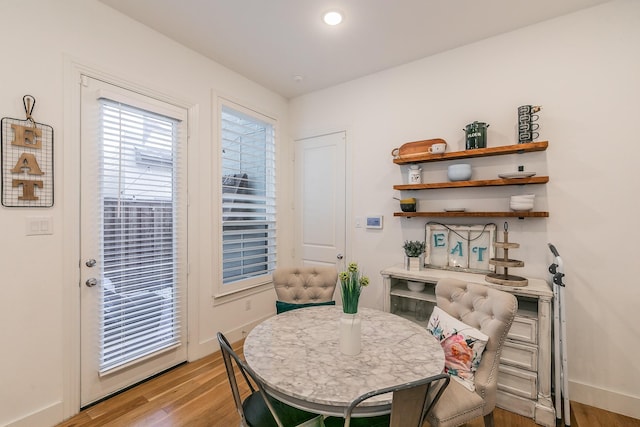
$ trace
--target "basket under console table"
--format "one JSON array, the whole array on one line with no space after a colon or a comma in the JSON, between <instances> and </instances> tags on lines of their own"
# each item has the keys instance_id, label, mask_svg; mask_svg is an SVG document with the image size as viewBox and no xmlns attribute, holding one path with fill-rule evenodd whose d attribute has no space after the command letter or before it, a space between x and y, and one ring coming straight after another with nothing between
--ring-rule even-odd
<instances>
[{"instance_id":1,"label":"basket under console table","mask_svg":"<svg viewBox=\"0 0 640 427\"><path fill-rule=\"evenodd\" d=\"M485 274L478 274L445 270L429 269L418 271L410 271L401 265L387 268L381 271L383 278L384 309L416 322L426 327L431 310L436 303L435 286L440 279L450 277L487 286L512 293L518 300L518 311L502 350L498 379L497 407L534 419L537 424L549 427L554 427L556 423L555 411L551 397L552 359L552 305L553 293L546 280L529 278L527 287L505 286L484 281ZM426 283L424 289L420 292L409 290L407 281Z\"/></svg>"}]
</instances>

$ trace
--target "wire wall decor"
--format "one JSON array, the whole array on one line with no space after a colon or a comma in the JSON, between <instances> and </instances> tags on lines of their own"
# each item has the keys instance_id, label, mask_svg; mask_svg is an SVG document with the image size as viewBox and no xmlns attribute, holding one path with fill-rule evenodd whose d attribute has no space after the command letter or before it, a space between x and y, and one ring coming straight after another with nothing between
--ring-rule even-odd
<instances>
[{"instance_id":1,"label":"wire wall decor","mask_svg":"<svg viewBox=\"0 0 640 427\"><path fill-rule=\"evenodd\" d=\"M2 199L2 205L6 207L53 207L54 188L53 173L53 127L35 121L32 116L35 105L35 98L30 95L24 95L23 102L26 116L24 120L6 117L2 118L0 122L1 134L0 144L2 179L1 185Z\"/></svg>"}]
</instances>

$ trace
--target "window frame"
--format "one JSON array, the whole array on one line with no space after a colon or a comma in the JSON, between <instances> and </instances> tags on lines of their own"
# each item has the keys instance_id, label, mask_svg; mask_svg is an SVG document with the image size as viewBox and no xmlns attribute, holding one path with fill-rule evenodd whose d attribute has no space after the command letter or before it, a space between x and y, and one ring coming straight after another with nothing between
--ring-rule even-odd
<instances>
[{"instance_id":1,"label":"window frame","mask_svg":"<svg viewBox=\"0 0 640 427\"><path fill-rule=\"evenodd\" d=\"M268 269L267 273L225 284L222 275L224 253L223 252L223 177L224 173L223 164L223 122L222 118L223 108L231 109L272 126L273 136L274 173L271 178L275 186L274 190L275 200L273 217L276 223L275 250L273 257L274 267L277 259L278 237L277 226L278 216L277 212L279 200L277 196L278 192L278 181L277 177L278 161L278 147L279 131L277 119L255 108L250 108L227 98L219 96L216 103L217 141L213 172L214 188L215 199L213 216L214 224L214 253L217 253L216 260L213 271L214 281L214 305L222 303L262 291L271 287L272 281L271 273L273 269Z\"/></svg>"}]
</instances>

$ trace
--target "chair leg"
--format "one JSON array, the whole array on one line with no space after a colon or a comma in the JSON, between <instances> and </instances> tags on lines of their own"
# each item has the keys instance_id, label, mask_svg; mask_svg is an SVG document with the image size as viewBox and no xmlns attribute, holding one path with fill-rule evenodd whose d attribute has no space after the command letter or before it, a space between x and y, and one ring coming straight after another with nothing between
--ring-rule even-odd
<instances>
[{"instance_id":1,"label":"chair leg","mask_svg":"<svg viewBox=\"0 0 640 427\"><path fill-rule=\"evenodd\" d=\"M493 410L492 412L484 416L484 421L485 427L494 427L494 423Z\"/></svg>"}]
</instances>

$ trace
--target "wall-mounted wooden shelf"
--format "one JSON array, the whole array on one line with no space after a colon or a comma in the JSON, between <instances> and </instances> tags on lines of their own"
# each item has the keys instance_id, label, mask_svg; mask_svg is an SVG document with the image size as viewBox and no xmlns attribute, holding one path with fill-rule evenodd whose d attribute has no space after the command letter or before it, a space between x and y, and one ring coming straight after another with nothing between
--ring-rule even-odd
<instances>
[{"instance_id":1,"label":"wall-mounted wooden shelf","mask_svg":"<svg viewBox=\"0 0 640 427\"><path fill-rule=\"evenodd\" d=\"M492 212L477 212L473 211L455 212L395 212L393 216L410 218L413 217L508 217L523 218L527 217L544 218L549 217L549 212L537 211L514 211Z\"/></svg>"},{"instance_id":2,"label":"wall-mounted wooden shelf","mask_svg":"<svg viewBox=\"0 0 640 427\"><path fill-rule=\"evenodd\" d=\"M437 154L417 154L394 159L393 162L400 165L451 160L512 154L529 152L542 151L546 150L548 146L548 141L535 142L511 145L468 150Z\"/></svg>"},{"instance_id":3,"label":"wall-mounted wooden shelf","mask_svg":"<svg viewBox=\"0 0 640 427\"><path fill-rule=\"evenodd\" d=\"M535 177L511 179L474 180L470 181L443 182L437 183L409 184L393 185L394 190L419 190L434 189L455 188L474 187L497 186L519 185L538 184L543 184L549 181L549 176L541 176L539 177Z\"/></svg>"},{"instance_id":4,"label":"wall-mounted wooden shelf","mask_svg":"<svg viewBox=\"0 0 640 427\"><path fill-rule=\"evenodd\" d=\"M470 150L438 154L417 154L393 159L394 163L399 165L441 161L522 153L547 150L548 141L536 142ZM392 186L396 190L422 190L454 188L481 187L517 185L544 184L549 181L549 176L536 176L527 178L517 178L461 181L417 184L402 184ZM541 211L518 211L476 212L472 211L454 212L439 211L437 212L395 212L393 216L406 218L417 217L500 217L523 218L545 218L549 216L549 212Z\"/></svg>"}]
</instances>

